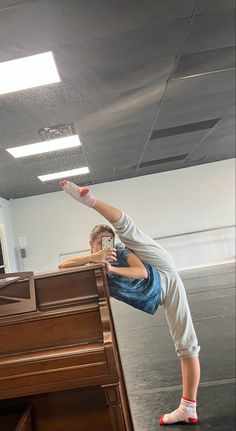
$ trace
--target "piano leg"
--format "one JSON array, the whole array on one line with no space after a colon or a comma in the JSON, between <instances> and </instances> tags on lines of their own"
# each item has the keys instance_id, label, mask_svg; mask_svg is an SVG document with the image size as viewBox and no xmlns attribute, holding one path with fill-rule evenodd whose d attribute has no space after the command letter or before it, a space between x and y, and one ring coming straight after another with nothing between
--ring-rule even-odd
<instances>
[{"instance_id":1,"label":"piano leg","mask_svg":"<svg viewBox=\"0 0 236 431\"><path fill-rule=\"evenodd\" d=\"M105 394L108 411L112 427L112 431L131 431L134 429L130 427L128 423L127 418L124 418L121 399L120 389L120 385L118 384L109 384L107 385L102 385L102 389L104 390Z\"/></svg>"}]
</instances>

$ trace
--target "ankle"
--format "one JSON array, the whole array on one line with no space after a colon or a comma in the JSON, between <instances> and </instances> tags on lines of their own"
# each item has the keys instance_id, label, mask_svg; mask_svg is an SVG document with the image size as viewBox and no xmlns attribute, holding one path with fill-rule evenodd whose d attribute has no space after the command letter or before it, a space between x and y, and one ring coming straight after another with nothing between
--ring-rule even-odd
<instances>
[{"instance_id":1,"label":"ankle","mask_svg":"<svg viewBox=\"0 0 236 431\"><path fill-rule=\"evenodd\" d=\"M183 399L183 400L193 403L197 403L197 400L195 400L190 397L182 395L181 400Z\"/></svg>"}]
</instances>

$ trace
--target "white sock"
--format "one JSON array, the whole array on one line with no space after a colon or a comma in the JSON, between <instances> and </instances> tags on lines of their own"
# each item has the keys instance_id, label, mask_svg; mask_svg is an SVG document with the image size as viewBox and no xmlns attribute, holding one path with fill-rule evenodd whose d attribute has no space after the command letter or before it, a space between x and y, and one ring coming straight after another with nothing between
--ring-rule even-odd
<instances>
[{"instance_id":1,"label":"white sock","mask_svg":"<svg viewBox=\"0 0 236 431\"><path fill-rule=\"evenodd\" d=\"M92 195L88 188L84 187L80 187L73 183L67 180L60 181L60 185L65 192L71 196L76 200L84 204L89 207L93 207L94 206L96 202L96 198Z\"/></svg>"},{"instance_id":2,"label":"white sock","mask_svg":"<svg viewBox=\"0 0 236 431\"><path fill-rule=\"evenodd\" d=\"M181 400L179 407L177 409L170 413L163 415L159 421L160 425L166 425L173 424L179 422L183 422L191 424L195 424L195 423L199 422L196 411L196 401L194 401L188 400L182 397Z\"/></svg>"}]
</instances>

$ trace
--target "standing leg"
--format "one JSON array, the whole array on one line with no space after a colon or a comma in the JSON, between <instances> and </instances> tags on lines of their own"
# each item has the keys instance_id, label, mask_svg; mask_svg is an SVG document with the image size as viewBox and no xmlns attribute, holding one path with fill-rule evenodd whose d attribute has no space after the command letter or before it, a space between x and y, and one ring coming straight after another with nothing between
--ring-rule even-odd
<instances>
[{"instance_id":1,"label":"standing leg","mask_svg":"<svg viewBox=\"0 0 236 431\"><path fill-rule=\"evenodd\" d=\"M200 349L192 321L184 286L180 277L172 273L172 280L170 281L166 297L164 301L164 306L166 317L172 337L174 341L177 355L181 358L182 380L183 389L181 401L179 407L172 412L164 415L160 420L160 425L166 425L179 422L196 423L198 422L196 410L196 403L197 393L200 377L200 364L198 354Z\"/></svg>"},{"instance_id":2,"label":"standing leg","mask_svg":"<svg viewBox=\"0 0 236 431\"><path fill-rule=\"evenodd\" d=\"M197 398L197 391L200 379L200 364L198 356L194 357L185 357L181 358L182 377L183 387L183 398L187 399L188 400L196 400Z\"/></svg>"}]
</instances>

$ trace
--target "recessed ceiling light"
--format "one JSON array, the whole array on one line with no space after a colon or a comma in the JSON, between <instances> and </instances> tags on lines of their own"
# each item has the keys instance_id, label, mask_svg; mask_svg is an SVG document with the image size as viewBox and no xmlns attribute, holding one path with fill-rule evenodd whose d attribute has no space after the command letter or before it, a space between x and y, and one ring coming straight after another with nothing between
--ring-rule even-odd
<instances>
[{"instance_id":1,"label":"recessed ceiling light","mask_svg":"<svg viewBox=\"0 0 236 431\"><path fill-rule=\"evenodd\" d=\"M81 145L81 143L78 135L72 135L72 136L44 141L37 143L21 146L6 149L13 157L18 158L33 155L50 152L69 148L74 147Z\"/></svg>"},{"instance_id":2,"label":"recessed ceiling light","mask_svg":"<svg viewBox=\"0 0 236 431\"><path fill-rule=\"evenodd\" d=\"M81 168L65 171L39 176L37 177L42 181L46 181L53 180L61 178L65 178L73 176L81 175L89 173L89 171L88 167L84 167L82 168Z\"/></svg>"},{"instance_id":3,"label":"recessed ceiling light","mask_svg":"<svg viewBox=\"0 0 236 431\"><path fill-rule=\"evenodd\" d=\"M0 94L5 94L29 88L41 86L52 83L60 82L60 78L56 66L52 51L40 54L0 63Z\"/></svg>"}]
</instances>

